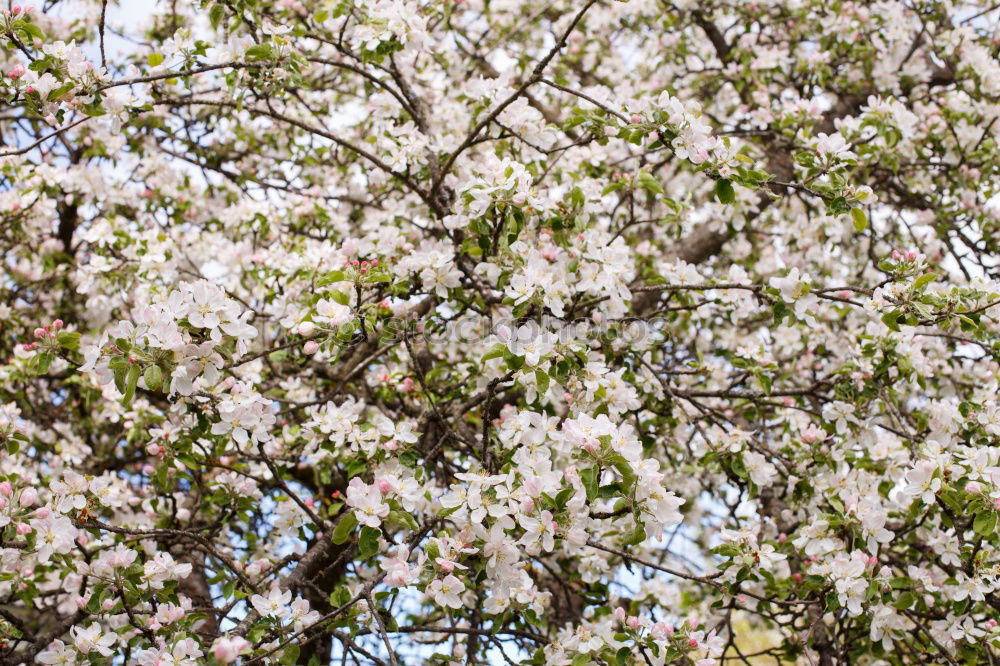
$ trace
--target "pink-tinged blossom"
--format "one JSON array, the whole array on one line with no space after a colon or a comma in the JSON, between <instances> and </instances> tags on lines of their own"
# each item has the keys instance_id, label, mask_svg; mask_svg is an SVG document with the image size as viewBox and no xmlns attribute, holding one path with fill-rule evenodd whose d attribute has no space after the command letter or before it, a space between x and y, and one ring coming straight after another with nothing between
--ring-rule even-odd
<instances>
[{"instance_id":1,"label":"pink-tinged blossom","mask_svg":"<svg viewBox=\"0 0 1000 666\"><path fill-rule=\"evenodd\" d=\"M250 647L250 643L245 639L239 636L233 636L231 637L219 637L213 644L211 652L214 658L223 663L228 664L237 660L241 654Z\"/></svg>"},{"instance_id":2,"label":"pink-tinged blossom","mask_svg":"<svg viewBox=\"0 0 1000 666\"><path fill-rule=\"evenodd\" d=\"M381 522L389 513L390 507L384 500L383 496L376 485L366 485L360 478L353 478L349 484L346 495L347 504L354 509L354 513L359 523L365 526L376 528L380 526Z\"/></svg>"}]
</instances>

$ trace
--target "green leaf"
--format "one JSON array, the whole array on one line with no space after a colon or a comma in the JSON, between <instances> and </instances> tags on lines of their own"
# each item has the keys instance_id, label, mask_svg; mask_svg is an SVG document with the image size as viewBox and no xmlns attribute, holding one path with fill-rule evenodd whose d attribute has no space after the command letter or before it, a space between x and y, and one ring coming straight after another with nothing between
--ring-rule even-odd
<instances>
[{"instance_id":1,"label":"green leaf","mask_svg":"<svg viewBox=\"0 0 1000 666\"><path fill-rule=\"evenodd\" d=\"M749 474L746 469L744 461L741 457L734 457L731 461L731 468L734 474L740 478L745 480L749 478Z\"/></svg>"},{"instance_id":2,"label":"green leaf","mask_svg":"<svg viewBox=\"0 0 1000 666\"><path fill-rule=\"evenodd\" d=\"M845 196L838 196L830 201L827 206L830 214L837 215L845 213L849 211L850 207Z\"/></svg>"},{"instance_id":3,"label":"green leaf","mask_svg":"<svg viewBox=\"0 0 1000 666\"><path fill-rule=\"evenodd\" d=\"M129 365L121 365L115 366L109 363L109 367L112 367L114 372L114 381L116 388L119 392L124 393L125 389L125 380Z\"/></svg>"},{"instance_id":4,"label":"green leaf","mask_svg":"<svg viewBox=\"0 0 1000 666\"><path fill-rule=\"evenodd\" d=\"M936 274L932 272L928 272L918 277L913 283L913 289L919 289L934 281L936 278Z\"/></svg>"},{"instance_id":5,"label":"green leaf","mask_svg":"<svg viewBox=\"0 0 1000 666\"><path fill-rule=\"evenodd\" d=\"M146 386L149 390L156 391L160 389L162 383L163 375L162 370L156 365L152 365L146 368L143 374L143 378Z\"/></svg>"},{"instance_id":6,"label":"green leaf","mask_svg":"<svg viewBox=\"0 0 1000 666\"><path fill-rule=\"evenodd\" d=\"M536 369L535 374L536 382L539 394L544 394L548 391L550 380L549 374L540 369Z\"/></svg>"},{"instance_id":7,"label":"green leaf","mask_svg":"<svg viewBox=\"0 0 1000 666\"><path fill-rule=\"evenodd\" d=\"M506 365L509 370L515 371L520 369L524 365L525 361L524 357L518 356L508 352L504 354Z\"/></svg>"},{"instance_id":8,"label":"green leaf","mask_svg":"<svg viewBox=\"0 0 1000 666\"><path fill-rule=\"evenodd\" d=\"M501 343L496 343L480 360L480 362L484 362L491 359L498 358L502 357L507 349L505 345Z\"/></svg>"},{"instance_id":9,"label":"green leaf","mask_svg":"<svg viewBox=\"0 0 1000 666\"><path fill-rule=\"evenodd\" d=\"M297 663L300 652L300 647L298 643L294 642L290 642L284 649L280 661L286 666L292 666Z\"/></svg>"},{"instance_id":10,"label":"green leaf","mask_svg":"<svg viewBox=\"0 0 1000 666\"><path fill-rule=\"evenodd\" d=\"M54 355L52 353L44 352L40 352L34 356L32 361L34 365L33 372L38 375L44 374L48 371L49 367L54 359Z\"/></svg>"},{"instance_id":11,"label":"green leaf","mask_svg":"<svg viewBox=\"0 0 1000 666\"><path fill-rule=\"evenodd\" d=\"M619 454L615 454L608 459L622 477L624 488L629 489L633 485L636 480L636 476L629 463L624 457Z\"/></svg>"},{"instance_id":12,"label":"green leaf","mask_svg":"<svg viewBox=\"0 0 1000 666\"><path fill-rule=\"evenodd\" d=\"M637 180L638 185L644 189L654 194L663 194L664 190L660 182L647 171L643 170L639 172Z\"/></svg>"},{"instance_id":13,"label":"green leaf","mask_svg":"<svg viewBox=\"0 0 1000 666\"><path fill-rule=\"evenodd\" d=\"M335 283L345 281L347 278L343 272L339 270L335 270L327 273L316 281L316 286L324 286Z\"/></svg>"},{"instance_id":14,"label":"green leaf","mask_svg":"<svg viewBox=\"0 0 1000 666\"><path fill-rule=\"evenodd\" d=\"M381 535L380 530L368 526L364 526L361 531L359 541L359 551L362 559L367 559L378 553L379 549L379 539Z\"/></svg>"},{"instance_id":15,"label":"green leaf","mask_svg":"<svg viewBox=\"0 0 1000 666\"><path fill-rule=\"evenodd\" d=\"M598 491L598 471L596 467L579 471L579 475L585 488L588 501L592 501L597 497Z\"/></svg>"},{"instance_id":16,"label":"green leaf","mask_svg":"<svg viewBox=\"0 0 1000 666\"><path fill-rule=\"evenodd\" d=\"M867 218L863 210L859 208L851 208L851 214L855 230L859 233L864 232L867 227Z\"/></svg>"},{"instance_id":17,"label":"green leaf","mask_svg":"<svg viewBox=\"0 0 1000 666\"><path fill-rule=\"evenodd\" d=\"M80 346L80 333L63 331L57 334L57 340L61 347L71 350L78 350Z\"/></svg>"},{"instance_id":18,"label":"green leaf","mask_svg":"<svg viewBox=\"0 0 1000 666\"><path fill-rule=\"evenodd\" d=\"M716 194L718 199L721 203L728 204L735 202L735 192L730 180L726 179L721 179L716 182Z\"/></svg>"},{"instance_id":19,"label":"green leaf","mask_svg":"<svg viewBox=\"0 0 1000 666\"><path fill-rule=\"evenodd\" d=\"M571 497L575 494L576 490L572 486L561 490L555 497L555 503L558 509L563 509Z\"/></svg>"},{"instance_id":20,"label":"green leaf","mask_svg":"<svg viewBox=\"0 0 1000 666\"><path fill-rule=\"evenodd\" d=\"M997 512L991 509L986 509L976 515L973 524L973 529L975 533L985 537L992 536L997 528L998 516Z\"/></svg>"},{"instance_id":21,"label":"green leaf","mask_svg":"<svg viewBox=\"0 0 1000 666\"><path fill-rule=\"evenodd\" d=\"M351 595L349 589L344 585L339 585L330 593L329 600L330 604L335 607L340 607L349 603L351 599Z\"/></svg>"},{"instance_id":22,"label":"green leaf","mask_svg":"<svg viewBox=\"0 0 1000 666\"><path fill-rule=\"evenodd\" d=\"M129 406L134 398L135 392L141 372L141 370L138 364L132 364L128 371L125 382L125 389L123 392L123 404Z\"/></svg>"},{"instance_id":23,"label":"green leaf","mask_svg":"<svg viewBox=\"0 0 1000 666\"><path fill-rule=\"evenodd\" d=\"M248 60L263 60L269 58L272 52L270 44L258 44L248 48L245 53Z\"/></svg>"},{"instance_id":24,"label":"green leaf","mask_svg":"<svg viewBox=\"0 0 1000 666\"><path fill-rule=\"evenodd\" d=\"M345 543L350 537L358 523L356 516L352 510L343 517L334 530L332 537L332 543L339 545Z\"/></svg>"},{"instance_id":25,"label":"green leaf","mask_svg":"<svg viewBox=\"0 0 1000 666\"><path fill-rule=\"evenodd\" d=\"M148 55L147 60L148 64L152 67L156 67L164 62L164 55L157 53L152 53Z\"/></svg>"},{"instance_id":26,"label":"green leaf","mask_svg":"<svg viewBox=\"0 0 1000 666\"><path fill-rule=\"evenodd\" d=\"M897 311L891 311L884 314L881 319L884 324L891 330L897 332L901 332L897 321L901 313Z\"/></svg>"},{"instance_id":27,"label":"green leaf","mask_svg":"<svg viewBox=\"0 0 1000 666\"><path fill-rule=\"evenodd\" d=\"M38 26L32 23L22 22L19 27L23 31L33 40L43 38L43 32Z\"/></svg>"},{"instance_id":28,"label":"green leaf","mask_svg":"<svg viewBox=\"0 0 1000 666\"><path fill-rule=\"evenodd\" d=\"M419 530L419 525L410 513L403 511L391 510L386 519L388 523L407 528L414 531Z\"/></svg>"},{"instance_id":29,"label":"green leaf","mask_svg":"<svg viewBox=\"0 0 1000 666\"><path fill-rule=\"evenodd\" d=\"M646 536L644 528L640 525L627 534L623 539L623 545L629 546L638 544L645 540Z\"/></svg>"},{"instance_id":30,"label":"green leaf","mask_svg":"<svg viewBox=\"0 0 1000 666\"><path fill-rule=\"evenodd\" d=\"M209 12L209 18L213 29L218 29L225 15L225 7L221 4L214 4Z\"/></svg>"}]
</instances>

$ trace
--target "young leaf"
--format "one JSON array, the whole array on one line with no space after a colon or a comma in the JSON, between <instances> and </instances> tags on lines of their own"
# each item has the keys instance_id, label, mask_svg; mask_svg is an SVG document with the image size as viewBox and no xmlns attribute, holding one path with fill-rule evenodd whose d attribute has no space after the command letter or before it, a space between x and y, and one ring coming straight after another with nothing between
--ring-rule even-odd
<instances>
[{"instance_id":1,"label":"young leaf","mask_svg":"<svg viewBox=\"0 0 1000 666\"><path fill-rule=\"evenodd\" d=\"M855 230L859 233L864 232L867 227L867 218L863 210L859 208L851 208L851 214Z\"/></svg>"},{"instance_id":2,"label":"young leaf","mask_svg":"<svg viewBox=\"0 0 1000 666\"><path fill-rule=\"evenodd\" d=\"M716 182L716 194L718 199L721 203L728 204L735 202L735 192L730 180L726 179L721 179Z\"/></svg>"},{"instance_id":3,"label":"young leaf","mask_svg":"<svg viewBox=\"0 0 1000 666\"><path fill-rule=\"evenodd\" d=\"M358 523L357 519L353 511L350 511L342 518L334 530L331 541L335 544L340 545L348 541Z\"/></svg>"}]
</instances>

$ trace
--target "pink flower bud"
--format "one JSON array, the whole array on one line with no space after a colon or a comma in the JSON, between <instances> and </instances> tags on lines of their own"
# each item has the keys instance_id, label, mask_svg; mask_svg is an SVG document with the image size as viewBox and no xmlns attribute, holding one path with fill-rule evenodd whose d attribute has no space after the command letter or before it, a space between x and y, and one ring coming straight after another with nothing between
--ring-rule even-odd
<instances>
[{"instance_id":1,"label":"pink flower bud","mask_svg":"<svg viewBox=\"0 0 1000 666\"><path fill-rule=\"evenodd\" d=\"M303 352L307 355L312 355L316 353L319 349L319 344L313 340L308 340L303 346Z\"/></svg>"},{"instance_id":2,"label":"pink flower bud","mask_svg":"<svg viewBox=\"0 0 1000 666\"><path fill-rule=\"evenodd\" d=\"M387 451L392 452L397 451L399 447L398 443L394 440L389 440L383 444L383 448Z\"/></svg>"},{"instance_id":3,"label":"pink flower bud","mask_svg":"<svg viewBox=\"0 0 1000 666\"><path fill-rule=\"evenodd\" d=\"M383 495L388 493L391 489L389 482L383 479L377 482L379 490Z\"/></svg>"},{"instance_id":4,"label":"pink flower bud","mask_svg":"<svg viewBox=\"0 0 1000 666\"><path fill-rule=\"evenodd\" d=\"M747 599L747 597L745 594L741 594L737 596L737 601L740 603L746 603Z\"/></svg>"},{"instance_id":5,"label":"pink flower bud","mask_svg":"<svg viewBox=\"0 0 1000 666\"><path fill-rule=\"evenodd\" d=\"M620 622L625 622L627 614L624 608L620 607L616 607L614 611L614 615L616 619Z\"/></svg>"},{"instance_id":6,"label":"pink flower bud","mask_svg":"<svg viewBox=\"0 0 1000 666\"><path fill-rule=\"evenodd\" d=\"M57 329L58 330L63 328L64 324L63 320L59 319L55 319L52 324L53 328Z\"/></svg>"},{"instance_id":7,"label":"pink flower bud","mask_svg":"<svg viewBox=\"0 0 1000 666\"><path fill-rule=\"evenodd\" d=\"M630 118L632 122L633 123L637 123L641 122L642 118L641 115L637 114L632 114Z\"/></svg>"},{"instance_id":8,"label":"pink flower bud","mask_svg":"<svg viewBox=\"0 0 1000 666\"><path fill-rule=\"evenodd\" d=\"M638 616L629 616L626 620L626 624L629 628L634 629L638 629L640 622Z\"/></svg>"},{"instance_id":9,"label":"pink flower bud","mask_svg":"<svg viewBox=\"0 0 1000 666\"><path fill-rule=\"evenodd\" d=\"M413 378L405 377L401 383L400 387L400 391L404 392L408 392L412 391L414 387L414 383L412 379Z\"/></svg>"},{"instance_id":10,"label":"pink flower bud","mask_svg":"<svg viewBox=\"0 0 1000 666\"><path fill-rule=\"evenodd\" d=\"M47 506L42 506L35 510L32 514L37 518L43 520L47 518L51 515L51 511Z\"/></svg>"},{"instance_id":11,"label":"pink flower bud","mask_svg":"<svg viewBox=\"0 0 1000 666\"><path fill-rule=\"evenodd\" d=\"M868 558L867 564L870 566L876 565L878 563L878 559L877 556L873 555Z\"/></svg>"},{"instance_id":12,"label":"pink flower bud","mask_svg":"<svg viewBox=\"0 0 1000 666\"><path fill-rule=\"evenodd\" d=\"M145 466L144 464L142 470L144 474L148 475L152 475L155 471L155 467L151 465L147 464Z\"/></svg>"},{"instance_id":13,"label":"pink flower bud","mask_svg":"<svg viewBox=\"0 0 1000 666\"><path fill-rule=\"evenodd\" d=\"M162 447L155 443L150 443L146 448L147 453L151 455L158 456L162 451Z\"/></svg>"},{"instance_id":14,"label":"pink flower bud","mask_svg":"<svg viewBox=\"0 0 1000 666\"><path fill-rule=\"evenodd\" d=\"M16 534L23 536L29 534L32 530L31 526L26 523L21 522L17 524L16 529Z\"/></svg>"},{"instance_id":15,"label":"pink flower bud","mask_svg":"<svg viewBox=\"0 0 1000 666\"><path fill-rule=\"evenodd\" d=\"M994 509L1000 511L1000 498L996 498L994 501Z\"/></svg>"},{"instance_id":16,"label":"pink flower bud","mask_svg":"<svg viewBox=\"0 0 1000 666\"><path fill-rule=\"evenodd\" d=\"M788 540L787 534L783 533L782 533L778 535L777 540L780 543L784 543Z\"/></svg>"},{"instance_id":17,"label":"pink flower bud","mask_svg":"<svg viewBox=\"0 0 1000 666\"><path fill-rule=\"evenodd\" d=\"M27 72L23 64L17 63L12 67L8 73L9 78L16 80L22 77Z\"/></svg>"},{"instance_id":18,"label":"pink flower bud","mask_svg":"<svg viewBox=\"0 0 1000 666\"><path fill-rule=\"evenodd\" d=\"M45 337L46 333L45 329L40 327L36 327L33 332L33 336L38 339Z\"/></svg>"},{"instance_id":19,"label":"pink flower bud","mask_svg":"<svg viewBox=\"0 0 1000 666\"><path fill-rule=\"evenodd\" d=\"M985 622L984 627L985 629L990 630L997 626L998 622L995 620L991 618Z\"/></svg>"},{"instance_id":20,"label":"pink flower bud","mask_svg":"<svg viewBox=\"0 0 1000 666\"><path fill-rule=\"evenodd\" d=\"M0 482L0 495L5 497L9 497L13 494L13 489L10 483L6 481L2 481L4 482Z\"/></svg>"},{"instance_id":21,"label":"pink flower bud","mask_svg":"<svg viewBox=\"0 0 1000 666\"><path fill-rule=\"evenodd\" d=\"M697 648L699 644L697 640L693 638L692 638L688 640L688 645L693 648Z\"/></svg>"},{"instance_id":22,"label":"pink flower bud","mask_svg":"<svg viewBox=\"0 0 1000 666\"><path fill-rule=\"evenodd\" d=\"M107 612L113 609L116 603L115 599L111 598L107 598L102 603L102 609Z\"/></svg>"},{"instance_id":23,"label":"pink flower bud","mask_svg":"<svg viewBox=\"0 0 1000 666\"><path fill-rule=\"evenodd\" d=\"M965 491L970 494L979 494L982 489L981 484L975 481L970 481L965 487Z\"/></svg>"},{"instance_id":24,"label":"pink flower bud","mask_svg":"<svg viewBox=\"0 0 1000 666\"><path fill-rule=\"evenodd\" d=\"M36 489L32 487L28 487L23 489L19 497L19 505L22 507L29 507L34 505L38 499L38 493Z\"/></svg>"}]
</instances>

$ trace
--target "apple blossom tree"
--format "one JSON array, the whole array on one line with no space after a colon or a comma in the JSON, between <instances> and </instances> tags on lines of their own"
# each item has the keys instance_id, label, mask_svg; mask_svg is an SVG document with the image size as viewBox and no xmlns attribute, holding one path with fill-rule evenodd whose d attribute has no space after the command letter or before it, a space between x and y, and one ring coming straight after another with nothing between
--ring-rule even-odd
<instances>
[{"instance_id":1,"label":"apple blossom tree","mask_svg":"<svg viewBox=\"0 0 1000 666\"><path fill-rule=\"evenodd\" d=\"M792 0L148 0L47 0L34 6L3 2L0 154L0 664L488 664L1000 664L1000 322L1000 5L992 2Z\"/></svg>"}]
</instances>

